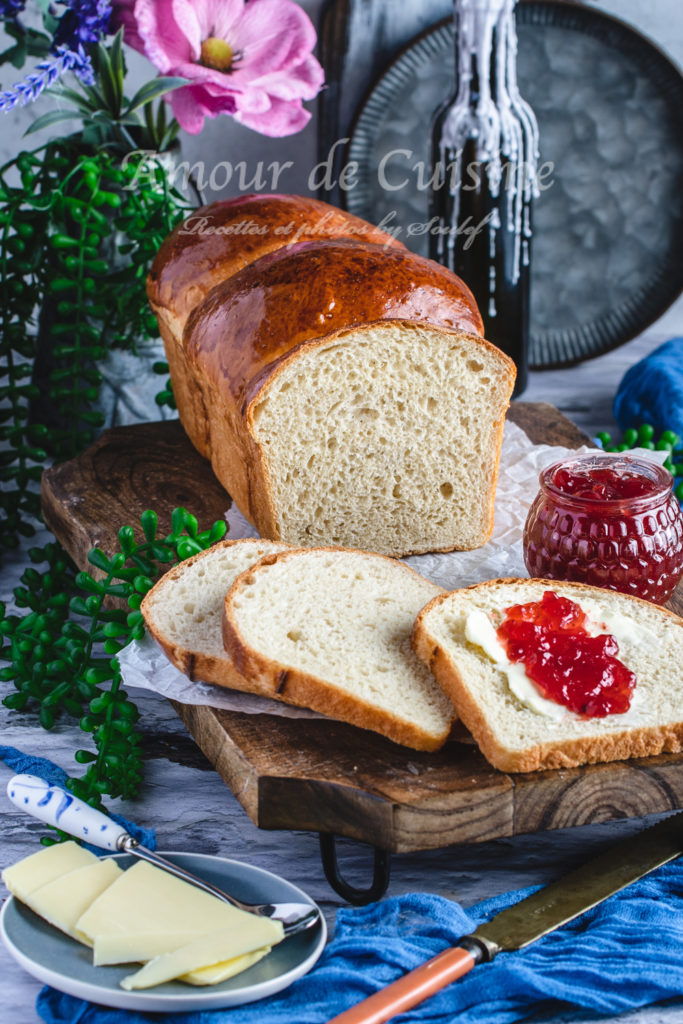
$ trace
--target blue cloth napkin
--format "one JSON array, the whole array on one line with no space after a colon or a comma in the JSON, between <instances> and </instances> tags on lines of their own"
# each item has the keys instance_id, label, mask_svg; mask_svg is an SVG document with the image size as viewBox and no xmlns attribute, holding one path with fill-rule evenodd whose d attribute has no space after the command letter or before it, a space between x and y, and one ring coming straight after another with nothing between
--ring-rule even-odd
<instances>
[{"instance_id":1,"label":"blue cloth napkin","mask_svg":"<svg viewBox=\"0 0 683 1024\"><path fill-rule=\"evenodd\" d=\"M39 777L52 784L66 791L67 772L50 760L40 757L26 754L13 747L0 745L0 759L12 770L17 774L32 774ZM138 825L118 814L108 811L108 816L122 826L143 845L152 850L156 850L156 843L155 830ZM85 844L93 852L99 855L104 855L105 851L93 846Z\"/></svg>"},{"instance_id":2,"label":"blue cloth napkin","mask_svg":"<svg viewBox=\"0 0 683 1024\"><path fill-rule=\"evenodd\" d=\"M499 955L491 964L476 966L473 971L419 1006L395 1019L399 1024L509 1024L535 1014L552 1014L572 1007L610 1016L641 1006L681 996L683 992L683 858L651 874L568 925L521 951ZM148 1014L99 1007L47 988L38 995L37 1010L47 1024L213 1024L322 1024L471 932L476 925L535 890L525 889L487 900L465 911L460 905L435 895L413 894L390 898L367 907L339 910L333 939L312 971L282 993L259 1002L230 1009L180 1014Z\"/></svg>"},{"instance_id":3,"label":"blue cloth napkin","mask_svg":"<svg viewBox=\"0 0 683 1024\"><path fill-rule=\"evenodd\" d=\"M624 376L617 390L613 405L614 416L622 430L639 426L643 423L651 423L655 428L655 434L659 435L664 429L670 429L683 438L683 337L670 339L630 368Z\"/></svg>"}]
</instances>

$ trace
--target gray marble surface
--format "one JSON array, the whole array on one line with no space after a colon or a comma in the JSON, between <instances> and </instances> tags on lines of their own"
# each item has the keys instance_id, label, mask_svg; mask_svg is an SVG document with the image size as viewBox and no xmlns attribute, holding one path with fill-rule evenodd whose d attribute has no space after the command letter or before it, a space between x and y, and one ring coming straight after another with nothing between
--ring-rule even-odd
<instances>
[{"instance_id":1,"label":"gray marble surface","mask_svg":"<svg viewBox=\"0 0 683 1024\"><path fill-rule=\"evenodd\" d=\"M320 903L331 925L340 901L325 881L320 863L317 836L300 832L267 832L258 830L191 740L167 702L141 692L133 695L140 705L148 755L146 783L139 803L117 806L127 816L156 828L160 849L191 850L237 858L280 873L309 892ZM453 846L442 850L393 857L390 895L417 890L437 893L469 904L507 890L550 880L617 838L629 836L648 822L638 819L507 839L474 846ZM623 371L665 339L683 332L683 298L645 335L607 355L572 368L533 373L524 400L552 402L591 435L612 425L611 401ZM64 723L46 734L29 714L8 711L0 706L2 742L50 758L69 771L73 771L72 751L79 745L78 730ZM5 1024L36 1024L35 999L39 986L0 949L0 1020ZM32 823L0 795L0 868L34 851L43 827ZM366 886L371 868L370 849L350 841L340 842L340 867L353 884ZM683 1007L664 1004L613 1018L625 1024L670 1024L683 1020ZM11 558L3 574L0 599L6 598L18 579L24 561L21 552ZM602 1019L579 1011L532 1019L579 1024ZM13 773L0 764L0 794Z\"/></svg>"}]
</instances>

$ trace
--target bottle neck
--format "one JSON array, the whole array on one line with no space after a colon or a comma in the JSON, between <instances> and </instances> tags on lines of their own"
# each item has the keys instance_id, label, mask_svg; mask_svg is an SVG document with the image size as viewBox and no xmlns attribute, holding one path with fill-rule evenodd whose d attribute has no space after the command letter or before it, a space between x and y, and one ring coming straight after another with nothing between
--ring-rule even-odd
<instances>
[{"instance_id":1,"label":"bottle neck","mask_svg":"<svg viewBox=\"0 0 683 1024\"><path fill-rule=\"evenodd\" d=\"M454 16L455 60L457 83L457 95L462 100L467 100L472 108L486 108L498 91L498 83L504 85L505 79L506 50L505 41L508 31L506 23L512 15L515 0L455 0ZM501 70L504 77L500 83Z\"/></svg>"}]
</instances>

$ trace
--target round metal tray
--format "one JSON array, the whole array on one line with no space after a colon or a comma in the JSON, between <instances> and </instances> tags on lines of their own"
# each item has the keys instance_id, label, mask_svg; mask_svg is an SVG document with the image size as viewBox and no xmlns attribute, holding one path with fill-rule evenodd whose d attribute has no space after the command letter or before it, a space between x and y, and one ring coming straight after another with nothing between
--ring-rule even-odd
<instances>
[{"instance_id":1,"label":"round metal tray","mask_svg":"<svg viewBox=\"0 0 683 1024\"><path fill-rule=\"evenodd\" d=\"M534 367L563 365L601 354L629 340L658 318L683 290L683 134L680 129L683 106L683 77L666 56L635 30L613 17L564 1L523 3L517 8L519 89L537 113L541 138L542 192L534 206L530 358ZM419 184L419 164L428 169L431 114L454 90L452 25L443 21L418 37L396 57L365 99L352 129L347 158L358 165L357 184L343 195L349 211L399 231L399 236L412 250L427 255L427 190Z\"/></svg>"}]
</instances>

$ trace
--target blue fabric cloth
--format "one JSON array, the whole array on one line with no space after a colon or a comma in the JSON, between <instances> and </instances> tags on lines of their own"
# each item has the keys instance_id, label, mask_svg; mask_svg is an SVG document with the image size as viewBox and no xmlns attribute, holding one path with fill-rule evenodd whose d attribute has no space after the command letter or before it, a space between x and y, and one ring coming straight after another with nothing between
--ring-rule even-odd
<instances>
[{"instance_id":1,"label":"blue fabric cloth","mask_svg":"<svg viewBox=\"0 0 683 1024\"><path fill-rule=\"evenodd\" d=\"M492 963L475 967L471 973L395 1020L401 1024L510 1024L534 1014L549 1015L572 1007L610 1016L642 1006L683 995L683 858L651 874L559 930L521 951L499 955ZM526 889L495 897L465 911L460 905L435 895L413 894L392 898L367 907L340 909L333 939L312 971L279 995L237 1008L171 1015L123 1011L96 1006L47 988L38 997L37 1010L47 1024L236 1024L321 1024L457 941L480 923L535 890Z\"/></svg>"},{"instance_id":2,"label":"blue fabric cloth","mask_svg":"<svg viewBox=\"0 0 683 1024\"><path fill-rule=\"evenodd\" d=\"M13 747L0 745L0 759L12 770L17 774L32 774L39 777L52 784L66 790L67 772L51 761L44 758L24 753ZM121 815L107 811L109 817L122 826L143 845L152 850L156 850L156 841L155 830L140 826L130 821ZM93 852L99 855L104 855L104 851L99 848L85 844Z\"/></svg>"},{"instance_id":3,"label":"blue fabric cloth","mask_svg":"<svg viewBox=\"0 0 683 1024\"><path fill-rule=\"evenodd\" d=\"M622 430L639 426L643 423L651 423L655 428L656 437L665 429L672 430L683 438L683 337L669 340L630 368L624 376L617 390L613 405L614 416Z\"/></svg>"}]
</instances>

